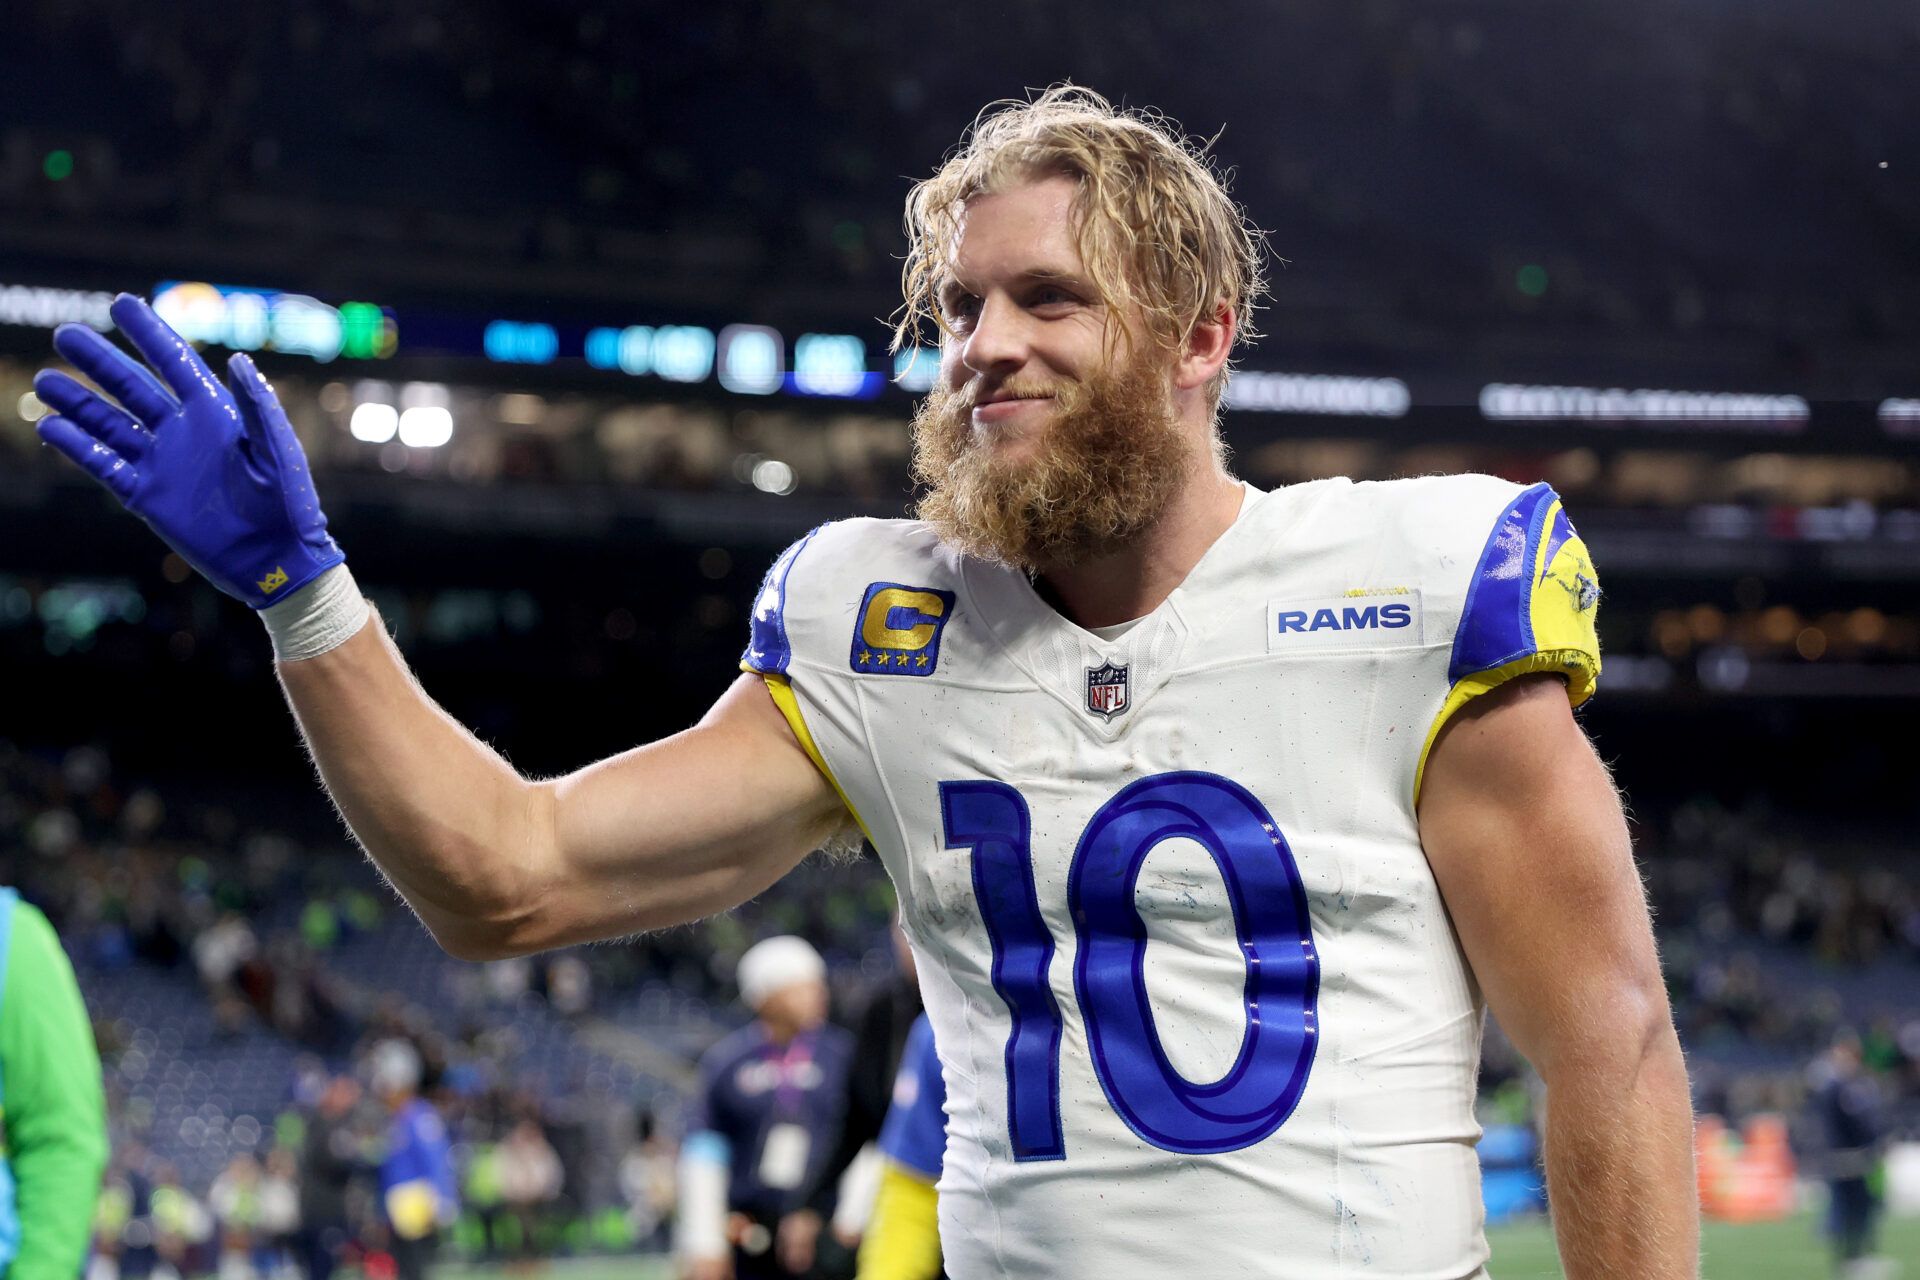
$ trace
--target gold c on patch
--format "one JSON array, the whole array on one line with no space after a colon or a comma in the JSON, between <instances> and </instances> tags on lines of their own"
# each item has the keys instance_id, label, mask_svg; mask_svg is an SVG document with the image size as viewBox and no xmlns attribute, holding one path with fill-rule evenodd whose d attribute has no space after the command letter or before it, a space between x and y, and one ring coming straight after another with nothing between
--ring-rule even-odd
<instances>
[{"instance_id":1,"label":"gold c on patch","mask_svg":"<svg viewBox=\"0 0 1920 1280\"><path fill-rule=\"evenodd\" d=\"M941 636L954 608L954 592L877 581L867 588L857 614L850 656L850 668L857 673L920 676L932 675L937 666Z\"/></svg>"}]
</instances>

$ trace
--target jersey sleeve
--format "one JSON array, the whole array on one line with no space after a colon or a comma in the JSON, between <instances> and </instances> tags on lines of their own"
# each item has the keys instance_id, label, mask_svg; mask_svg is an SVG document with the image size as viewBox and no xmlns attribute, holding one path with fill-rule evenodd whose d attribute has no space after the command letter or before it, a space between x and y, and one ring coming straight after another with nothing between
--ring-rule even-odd
<instances>
[{"instance_id":1,"label":"jersey sleeve","mask_svg":"<svg viewBox=\"0 0 1920 1280\"><path fill-rule=\"evenodd\" d=\"M938 1240L936 1183L942 1169L945 1140L944 1086L929 1020L923 1012L911 1028L896 1079L891 1103L877 1144L885 1160L880 1191L858 1254L858 1280L928 1280L939 1273L940 1253Z\"/></svg>"},{"instance_id":2,"label":"jersey sleeve","mask_svg":"<svg viewBox=\"0 0 1920 1280\"><path fill-rule=\"evenodd\" d=\"M1500 510L1473 570L1450 652L1448 671L1449 694L1427 733L1416 772L1415 803L1428 753L1447 722L1472 699L1524 674L1553 673L1565 679L1572 706L1581 706L1595 692L1602 667L1595 622L1601 591L1590 555L1553 488L1542 482L1522 491Z\"/></svg>"},{"instance_id":3,"label":"jersey sleeve","mask_svg":"<svg viewBox=\"0 0 1920 1280\"><path fill-rule=\"evenodd\" d=\"M941 1254L938 1235L938 1200L933 1182L900 1165L888 1161L883 1170L873 1212L858 1249L856 1280L933 1280L941 1274Z\"/></svg>"},{"instance_id":4,"label":"jersey sleeve","mask_svg":"<svg viewBox=\"0 0 1920 1280\"><path fill-rule=\"evenodd\" d=\"M878 1144L883 1155L933 1181L942 1171L945 1143L944 1084L929 1019L922 1013L911 1029Z\"/></svg>"},{"instance_id":5,"label":"jersey sleeve","mask_svg":"<svg viewBox=\"0 0 1920 1280\"><path fill-rule=\"evenodd\" d=\"M862 833L871 842L871 832L824 757L803 713L800 699L793 686L794 638L789 626L789 592L796 589L794 569L803 554L827 526L816 527L786 549L772 564L755 599L751 614L749 641L739 664L742 671L760 675L800 746L835 790Z\"/></svg>"},{"instance_id":6,"label":"jersey sleeve","mask_svg":"<svg viewBox=\"0 0 1920 1280\"><path fill-rule=\"evenodd\" d=\"M787 595L795 563L825 525L810 531L787 548L771 565L755 598L750 620L749 642L740 662L741 670L769 677L786 677L793 660L793 647L787 621Z\"/></svg>"}]
</instances>

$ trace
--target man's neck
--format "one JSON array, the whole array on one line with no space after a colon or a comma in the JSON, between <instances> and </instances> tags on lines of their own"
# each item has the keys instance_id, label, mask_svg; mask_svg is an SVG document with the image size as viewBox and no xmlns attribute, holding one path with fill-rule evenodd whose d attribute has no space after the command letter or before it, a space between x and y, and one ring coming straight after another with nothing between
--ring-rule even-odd
<instances>
[{"instance_id":1,"label":"man's neck","mask_svg":"<svg viewBox=\"0 0 1920 1280\"><path fill-rule=\"evenodd\" d=\"M1111 626L1145 616L1159 606L1181 583L1210 548L1237 520L1244 498L1244 486L1209 462L1196 470L1168 507L1166 515L1135 543L1118 552L1068 568L1043 571L1041 577L1045 594L1065 616L1084 629Z\"/></svg>"}]
</instances>

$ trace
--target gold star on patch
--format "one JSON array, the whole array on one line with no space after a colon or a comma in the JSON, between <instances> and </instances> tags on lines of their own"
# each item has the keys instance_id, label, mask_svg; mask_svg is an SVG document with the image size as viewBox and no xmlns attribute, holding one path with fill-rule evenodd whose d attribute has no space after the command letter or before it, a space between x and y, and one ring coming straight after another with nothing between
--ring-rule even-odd
<instances>
[{"instance_id":1,"label":"gold star on patch","mask_svg":"<svg viewBox=\"0 0 1920 1280\"><path fill-rule=\"evenodd\" d=\"M927 655L921 653L916 660L916 665L923 668L928 665L929 659Z\"/></svg>"},{"instance_id":2,"label":"gold star on patch","mask_svg":"<svg viewBox=\"0 0 1920 1280\"><path fill-rule=\"evenodd\" d=\"M862 664L868 664L872 656L871 652L867 650L862 650L858 655L858 661Z\"/></svg>"}]
</instances>

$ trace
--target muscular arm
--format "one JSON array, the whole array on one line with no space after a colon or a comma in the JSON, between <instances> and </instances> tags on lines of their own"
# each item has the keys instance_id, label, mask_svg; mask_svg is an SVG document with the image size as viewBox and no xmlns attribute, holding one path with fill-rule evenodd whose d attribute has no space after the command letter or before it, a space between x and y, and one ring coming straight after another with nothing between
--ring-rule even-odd
<instances>
[{"instance_id":1,"label":"muscular arm","mask_svg":"<svg viewBox=\"0 0 1920 1280\"><path fill-rule=\"evenodd\" d=\"M326 787L359 841L449 953L471 959L499 957L681 923L734 905L765 889L848 820L836 792L800 748L758 676L740 676L697 726L551 781L529 781L433 702L416 682L376 616L347 642L315 658L279 665L281 683Z\"/></svg>"},{"instance_id":2,"label":"muscular arm","mask_svg":"<svg viewBox=\"0 0 1920 1280\"><path fill-rule=\"evenodd\" d=\"M530 782L434 704L414 680L381 626L366 624L316 496L304 451L269 382L243 353L232 356L224 385L187 342L136 296L122 294L110 305L113 319L145 361L142 365L92 329L68 323L55 332L55 346L95 387L52 369L36 376L35 389L56 409L35 426L42 439L98 481L216 586L264 613L302 659L280 664L281 681L324 781L356 836L449 952L469 959L507 955L685 921L735 904L768 885L844 821L844 806L795 740L758 679L742 678L694 729L554 781Z\"/></svg>"},{"instance_id":3,"label":"muscular arm","mask_svg":"<svg viewBox=\"0 0 1920 1280\"><path fill-rule=\"evenodd\" d=\"M1697 1275L1698 1227L1689 1088L1661 978L1648 914L1617 795L1604 768L1574 721L1557 677L1524 677L1470 702L1443 731L1428 760L1419 812L1421 838L1471 966L1497 1018L1546 1083L1546 1165L1556 1231L1568 1280L1625 1276L1651 1280L1683 1280Z\"/></svg>"}]
</instances>

